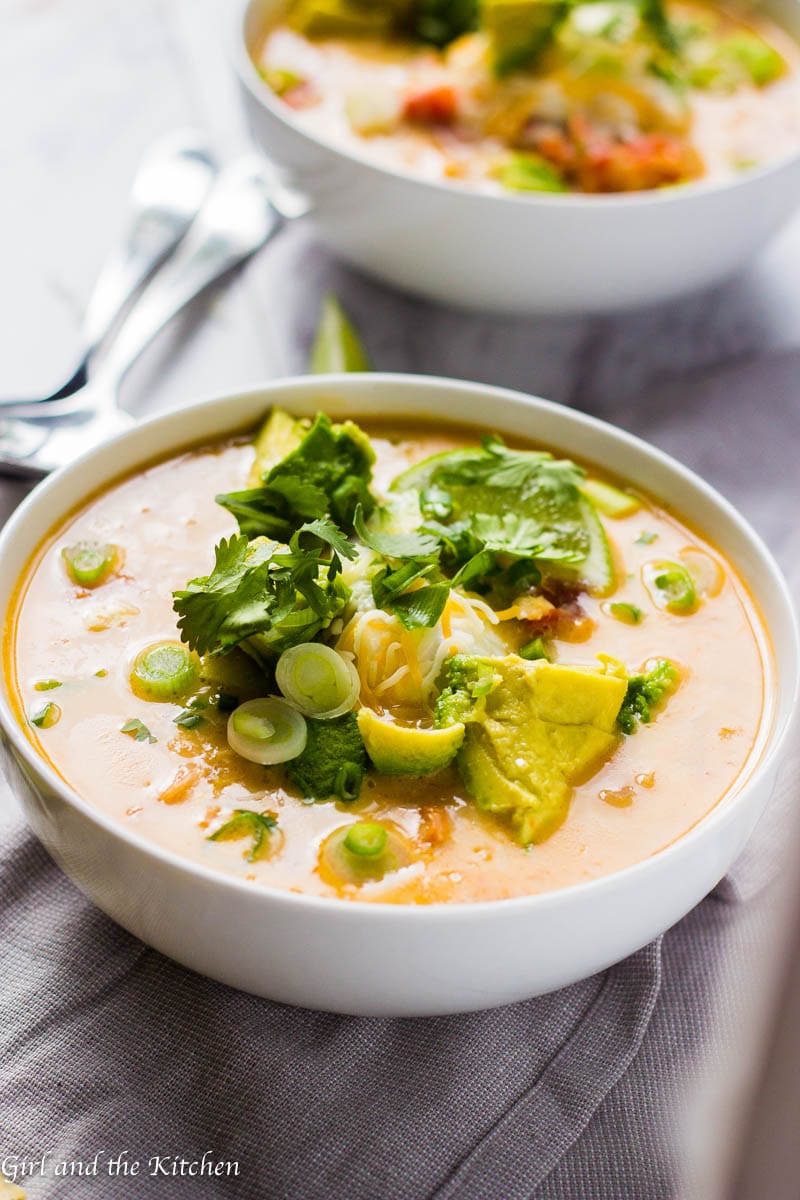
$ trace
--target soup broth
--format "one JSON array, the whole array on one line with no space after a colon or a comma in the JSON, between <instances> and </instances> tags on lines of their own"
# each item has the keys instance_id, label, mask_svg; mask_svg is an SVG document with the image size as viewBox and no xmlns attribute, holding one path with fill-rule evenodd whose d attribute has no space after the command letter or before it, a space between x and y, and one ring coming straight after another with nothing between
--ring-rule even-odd
<instances>
[{"instance_id":1,"label":"soup broth","mask_svg":"<svg viewBox=\"0 0 800 1200\"><path fill-rule=\"evenodd\" d=\"M578 593L559 584L527 589L523 620L464 588L465 601L452 591L433 634L458 638L460 605L471 605L478 632L455 650L510 657L522 673L542 665L516 655L540 637L539 647L554 664L634 676L656 660L674 663L677 679L647 722L636 718L629 734L616 730L612 752L571 784L569 804L556 827L521 841L506 817L475 804L457 758L431 774L389 774L370 766L357 799L312 801L287 779L283 766L248 762L228 743L229 706L193 707L192 697L144 699L132 689L131 674L142 650L178 638L172 593L211 570L213 544L236 533L236 520L214 497L244 488L255 457L250 442L238 439L177 454L113 485L59 525L40 548L23 581L5 647L6 669L14 680L20 719L38 751L80 796L131 832L196 864L265 886L321 896L398 903L483 901L539 893L596 878L640 862L686 833L732 790L759 751L769 664L767 639L748 592L731 566L686 523L647 497L626 491L629 511L599 517L613 553L613 583ZM381 501L398 475L433 455L477 445L476 431L367 424L376 457L372 489ZM383 650L368 643L356 660L362 704L394 727L430 731L430 716L415 708L416 683L390 661L378 670ZM384 873L343 874L337 866L336 839L354 826L389 836L395 858ZM698 593L692 611L673 611L654 601L653 562L687 564ZM64 550L81 544L116 548L102 581L77 582ZM351 662L359 630L351 599L339 618L317 636ZM230 822L240 812L268 813L264 853L254 854L258 831L248 819L231 829ZM280 695L273 681L248 662L257 679L250 694ZM355 567L344 561L344 576L351 579Z\"/></svg>"}]
</instances>

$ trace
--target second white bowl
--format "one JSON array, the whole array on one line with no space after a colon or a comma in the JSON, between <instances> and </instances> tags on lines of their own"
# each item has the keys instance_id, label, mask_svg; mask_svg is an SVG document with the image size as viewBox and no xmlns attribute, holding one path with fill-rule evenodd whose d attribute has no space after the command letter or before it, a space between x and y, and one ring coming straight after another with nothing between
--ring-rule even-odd
<instances>
[{"instance_id":1,"label":"second white bowl","mask_svg":"<svg viewBox=\"0 0 800 1200\"><path fill-rule=\"evenodd\" d=\"M698 183L652 192L597 196L530 194L520 196L480 194L458 185L432 182L385 168L310 135L258 75L250 53L270 19L281 10L283 0L240 0L233 11L233 57L254 139L288 180L311 200L311 217L322 239L343 258L377 278L432 299L468 309L545 314L601 312L664 301L717 284L739 270L785 224L800 204L800 151L729 181ZM800 37L799 0L773 0L766 8L791 34Z\"/></svg>"}]
</instances>

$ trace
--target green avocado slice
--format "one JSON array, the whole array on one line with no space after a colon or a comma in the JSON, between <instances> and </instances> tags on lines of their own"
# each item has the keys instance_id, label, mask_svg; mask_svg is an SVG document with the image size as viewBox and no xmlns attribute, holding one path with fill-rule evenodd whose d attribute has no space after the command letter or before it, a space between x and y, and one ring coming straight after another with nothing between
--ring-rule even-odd
<instances>
[{"instance_id":1,"label":"green avocado slice","mask_svg":"<svg viewBox=\"0 0 800 1200\"><path fill-rule=\"evenodd\" d=\"M496 684L475 710L475 717L468 724L457 762L466 787L479 809L509 818L521 845L544 841L565 821L574 786L590 777L616 748L619 738L616 720L626 692L626 679L589 669L552 664L544 660L526 661L513 654L498 660L480 659L493 667Z\"/></svg>"}]
</instances>

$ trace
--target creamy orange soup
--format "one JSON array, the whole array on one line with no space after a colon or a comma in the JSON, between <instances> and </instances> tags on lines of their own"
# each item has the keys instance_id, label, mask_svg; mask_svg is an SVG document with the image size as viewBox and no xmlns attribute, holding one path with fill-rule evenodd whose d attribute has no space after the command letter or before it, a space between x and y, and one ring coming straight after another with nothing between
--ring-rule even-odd
<instances>
[{"instance_id":1,"label":"creamy orange soup","mask_svg":"<svg viewBox=\"0 0 800 1200\"><path fill-rule=\"evenodd\" d=\"M305 130L383 165L432 180L450 181L488 192L612 192L646 190L704 178L725 179L795 151L800 143L800 93L797 45L764 16L679 0L647 5L628 0L561 5L543 0L488 0L441 7L441 19L430 21L437 4L364 3L360 0L292 0L281 20L266 32L252 53L263 77Z\"/></svg>"},{"instance_id":2,"label":"creamy orange soup","mask_svg":"<svg viewBox=\"0 0 800 1200\"><path fill-rule=\"evenodd\" d=\"M692 527L648 497L635 495L628 515L600 517L614 554L614 584L602 595L580 590L555 616L528 608L529 621L507 617L487 626L501 654L511 654L538 631L553 663L635 674L655 659L675 663L679 681L648 723L638 723L629 736L618 731L612 753L572 789L567 812L556 829L522 846L505 819L474 804L456 762L425 778L368 771L358 800L308 801L289 785L281 766L262 766L238 756L226 742L226 714L206 709L193 728L175 724L188 702L141 699L131 688L131 667L142 648L178 636L171 592L210 571L213 544L237 531L234 519L213 497L243 488L255 456L249 441L234 440L177 454L109 487L57 526L37 552L22 582L5 644L5 668L13 680L20 720L38 752L79 795L129 831L196 864L264 886L329 897L401 903L464 902L539 893L603 876L650 857L684 834L735 788L758 754L763 734L770 656L766 635L748 591L729 564ZM363 821L383 824L403 847L403 860L381 878L345 879L324 865L324 845L339 830ZM474 430L443 434L426 427L396 428L369 426L377 459L372 487L380 500L397 474L433 454L478 442ZM647 584L654 560L688 563L698 592L692 612L671 612L655 603ZM112 544L119 549L112 571L99 586L78 586L64 563L63 548L82 542ZM238 809L271 814L267 851L253 859L250 838L211 839ZM390 688L377 703L374 677L361 691L383 718L407 720L407 696L395 705ZM332 631L342 647L347 636L347 611ZM364 680L370 663L358 664Z\"/></svg>"}]
</instances>

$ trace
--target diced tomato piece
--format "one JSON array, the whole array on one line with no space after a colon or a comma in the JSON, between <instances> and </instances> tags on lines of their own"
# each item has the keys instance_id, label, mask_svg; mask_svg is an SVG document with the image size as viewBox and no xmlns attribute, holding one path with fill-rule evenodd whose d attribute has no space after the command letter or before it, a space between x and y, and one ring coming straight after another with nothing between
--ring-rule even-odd
<instances>
[{"instance_id":1,"label":"diced tomato piece","mask_svg":"<svg viewBox=\"0 0 800 1200\"><path fill-rule=\"evenodd\" d=\"M409 94L405 99L403 113L407 120L426 125L451 124L457 115L458 101L456 90L451 85L440 85L423 91Z\"/></svg>"}]
</instances>

